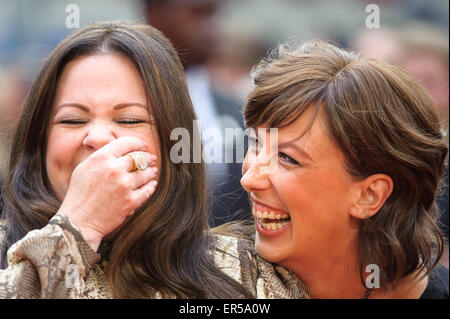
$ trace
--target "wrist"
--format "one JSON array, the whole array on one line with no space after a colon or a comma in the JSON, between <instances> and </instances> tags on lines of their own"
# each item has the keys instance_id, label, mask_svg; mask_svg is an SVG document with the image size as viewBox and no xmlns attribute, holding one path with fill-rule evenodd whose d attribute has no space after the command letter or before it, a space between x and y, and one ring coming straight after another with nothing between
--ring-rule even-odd
<instances>
[{"instance_id":1,"label":"wrist","mask_svg":"<svg viewBox=\"0 0 450 319\"><path fill-rule=\"evenodd\" d=\"M68 214L63 210L60 209L57 214L59 215L66 216L69 220L72 225L76 228L83 238L86 243L90 246L93 251L97 252L99 246L103 237L104 236L97 231L87 226L84 226L84 223L76 218L75 216L70 216L73 214Z\"/></svg>"},{"instance_id":2,"label":"wrist","mask_svg":"<svg viewBox=\"0 0 450 319\"><path fill-rule=\"evenodd\" d=\"M88 228L78 227L83 237L87 244L91 247L93 251L97 252L99 246L101 242L103 237L97 232L93 230Z\"/></svg>"}]
</instances>

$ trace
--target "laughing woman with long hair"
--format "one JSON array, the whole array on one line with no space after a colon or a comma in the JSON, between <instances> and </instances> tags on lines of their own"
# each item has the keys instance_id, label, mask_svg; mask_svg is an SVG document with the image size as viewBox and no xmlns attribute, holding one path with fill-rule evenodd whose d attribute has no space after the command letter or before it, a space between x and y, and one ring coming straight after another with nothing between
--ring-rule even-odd
<instances>
[{"instance_id":1,"label":"laughing woman with long hair","mask_svg":"<svg viewBox=\"0 0 450 319\"><path fill-rule=\"evenodd\" d=\"M72 297L77 298L173 298L235 298L252 296L244 287L220 271L214 264L207 216L204 168L202 163L174 163L169 156L172 145L171 132L174 128L185 128L193 137L195 116L188 93L181 63L168 40L157 30L149 26L124 23L96 23L81 29L60 43L47 58L29 91L13 142L8 177L4 187L4 201L0 237L2 270L0 270L0 298ZM131 152L143 152L143 167L137 170Z\"/></svg>"}]
</instances>

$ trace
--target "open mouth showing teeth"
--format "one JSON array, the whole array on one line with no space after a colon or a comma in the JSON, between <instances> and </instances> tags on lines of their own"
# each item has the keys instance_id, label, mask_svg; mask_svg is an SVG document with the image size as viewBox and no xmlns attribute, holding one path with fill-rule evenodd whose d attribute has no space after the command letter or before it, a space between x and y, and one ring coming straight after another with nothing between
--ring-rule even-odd
<instances>
[{"instance_id":1,"label":"open mouth showing teeth","mask_svg":"<svg viewBox=\"0 0 450 319\"><path fill-rule=\"evenodd\" d=\"M274 211L266 212L254 211L253 214L257 219L257 221L262 228L266 230L272 231L279 230L286 226L290 221L290 218L288 214L283 214L272 212Z\"/></svg>"}]
</instances>

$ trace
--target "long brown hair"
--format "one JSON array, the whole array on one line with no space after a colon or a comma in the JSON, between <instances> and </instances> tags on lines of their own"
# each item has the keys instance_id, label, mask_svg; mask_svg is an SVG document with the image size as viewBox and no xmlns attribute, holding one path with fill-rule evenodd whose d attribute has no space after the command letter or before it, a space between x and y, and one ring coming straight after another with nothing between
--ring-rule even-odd
<instances>
[{"instance_id":1,"label":"long brown hair","mask_svg":"<svg viewBox=\"0 0 450 319\"><path fill-rule=\"evenodd\" d=\"M436 112L430 99L421 86L405 71L392 65L345 51L324 41L315 40L304 44L295 50L284 44L273 55L256 66L253 71L254 88L249 96L243 111L246 127L283 127L293 122L309 107L323 108L326 115L329 134L345 155L347 170L355 178L364 178L376 173L384 173L391 177L394 183L393 192L378 213L360 223L359 242L359 264L361 277L363 281L365 265L374 264L380 266L380 281L383 288L394 286L398 280L418 270L427 270L427 275L440 258L443 248L443 237L435 222L437 208L434 201L445 166L445 160L448 150ZM433 249L437 260L432 263Z\"/></svg>"},{"instance_id":2,"label":"long brown hair","mask_svg":"<svg viewBox=\"0 0 450 319\"><path fill-rule=\"evenodd\" d=\"M49 117L58 79L65 65L77 57L85 55L112 53L122 54L132 62L141 75L151 107L150 111L158 128L161 153L161 171L158 186L153 196L122 225L112 241L106 273L114 297L125 298L155 297L158 293L160 297L197 298L228 298L251 297L245 288L224 274L214 265L211 255L211 240L207 222L204 163L186 163L174 164L169 157L171 147L176 143L169 138L173 128L186 128L193 138L193 122L196 118L188 92L182 66L171 44L159 31L147 25L137 25L126 23L96 23L84 27L61 42L46 59L28 94L13 142L8 178L5 188L5 202L4 215L8 223L8 238L2 253L4 268L6 264L6 250L31 230L42 228L57 211L60 203L52 193L45 166L46 140Z\"/></svg>"}]
</instances>

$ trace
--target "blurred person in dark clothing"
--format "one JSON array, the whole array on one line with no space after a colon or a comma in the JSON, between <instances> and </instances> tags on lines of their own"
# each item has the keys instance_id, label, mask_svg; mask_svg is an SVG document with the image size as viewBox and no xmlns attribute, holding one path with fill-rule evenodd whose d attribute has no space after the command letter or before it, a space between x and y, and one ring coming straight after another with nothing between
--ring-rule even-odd
<instances>
[{"instance_id":1,"label":"blurred person in dark clothing","mask_svg":"<svg viewBox=\"0 0 450 319\"><path fill-rule=\"evenodd\" d=\"M222 135L222 139L215 137L202 143L220 143L223 155L235 149L235 143L226 143L224 137L225 128L243 128L243 122L241 113L242 105L234 99L214 89L211 85L211 75L205 64L211 56L221 38L219 29L215 21L215 16L221 2L216 0L143 0L143 13L148 23L160 30L169 38L178 52L184 66L189 90L200 125L201 131L210 128L219 129ZM237 158L233 156L233 163L219 163L213 162L208 165L208 179L212 196L211 207L212 212L210 222L213 227L234 219L250 218L250 210L247 195L240 184L241 172L241 163L237 163Z\"/></svg>"},{"instance_id":2,"label":"blurred person in dark clothing","mask_svg":"<svg viewBox=\"0 0 450 319\"><path fill-rule=\"evenodd\" d=\"M218 49L214 55L208 62L208 67L212 74L212 85L218 91L232 96L244 104L250 91L252 90L253 84L250 76L252 67L260 61L272 47L272 44L261 38L236 32L227 32L220 44Z\"/></svg>"}]
</instances>

